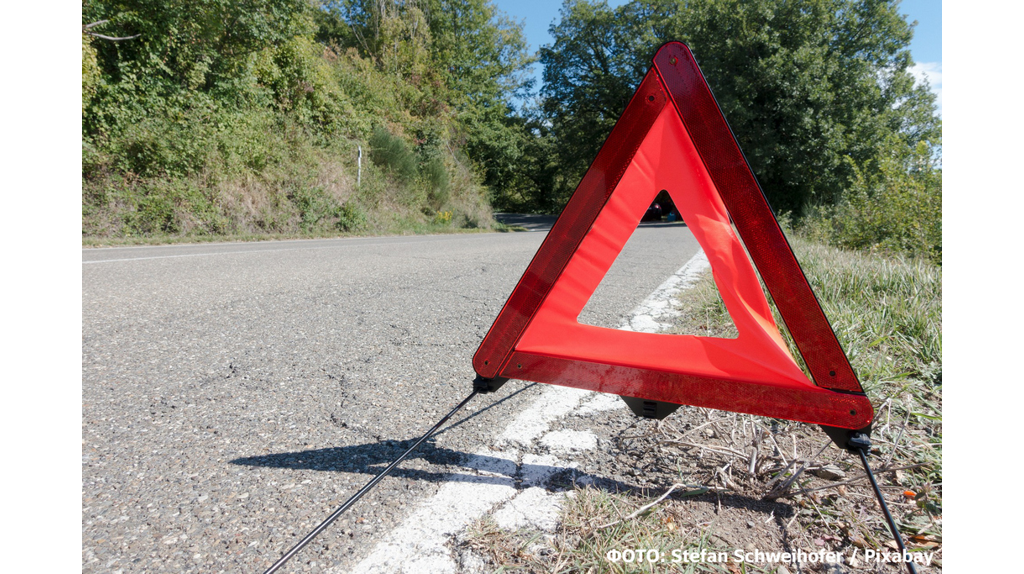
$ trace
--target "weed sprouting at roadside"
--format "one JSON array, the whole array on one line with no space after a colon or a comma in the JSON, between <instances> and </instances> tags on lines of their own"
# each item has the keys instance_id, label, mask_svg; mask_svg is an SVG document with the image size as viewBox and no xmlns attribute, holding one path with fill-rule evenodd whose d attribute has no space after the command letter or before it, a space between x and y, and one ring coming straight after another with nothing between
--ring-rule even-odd
<instances>
[{"instance_id":1,"label":"weed sprouting at roadside","mask_svg":"<svg viewBox=\"0 0 1024 574\"><path fill-rule=\"evenodd\" d=\"M603 526L622 514L631 502L627 498L594 488L580 488L568 497L563 510L564 525L555 534L527 531L510 532L502 529L489 516L475 522L466 531L464 548L486 558L497 572L528 572L591 573L596 574L626 572L651 573L668 571L689 573L726 571L713 562L685 561L680 559L683 553L713 555L717 559L729 553L729 549L713 533L713 526L709 524L687 526L683 516L670 510L655 509L631 520ZM645 554L657 552L664 560L630 560L629 564L608 560L609 552L642 548ZM763 572L758 567L747 572Z\"/></svg>"}]
</instances>

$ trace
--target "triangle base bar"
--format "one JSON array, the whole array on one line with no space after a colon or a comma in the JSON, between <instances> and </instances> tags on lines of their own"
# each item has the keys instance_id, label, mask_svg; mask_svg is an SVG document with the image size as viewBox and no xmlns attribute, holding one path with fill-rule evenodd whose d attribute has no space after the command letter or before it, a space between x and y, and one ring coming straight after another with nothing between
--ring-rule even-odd
<instances>
[{"instance_id":1,"label":"triangle base bar","mask_svg":"<svg viewBox=\"0 0 1024 574\"><path fill-rule=\"evenodd\" d=\"M848 429L862 429L872 423L873 408L865 395L838 392L816 387L798 388L773 385L755 382L715 379L659 370L655 367L644 369L543 356L516 351L501 376L615 394L646 400L710 408Z\"/></svg>"}]
</instances>

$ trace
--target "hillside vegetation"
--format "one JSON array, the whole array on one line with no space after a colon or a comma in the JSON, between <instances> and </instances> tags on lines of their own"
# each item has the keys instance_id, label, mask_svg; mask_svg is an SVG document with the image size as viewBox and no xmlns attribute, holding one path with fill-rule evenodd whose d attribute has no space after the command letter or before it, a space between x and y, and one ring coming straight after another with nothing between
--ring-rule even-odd
<instances>
[{"instance_id":1,"label":"hillside vegetation","mask_svg":"<svg viewBox=\"0 0 1024 574\"><path fill-rule=\"evenodd\" d=\"M83 234L88 238L176 237L397 232L492 227L491 210L557 213L569 198L644 74L658 45L674 39L690 45L772 206L818 239L844 247L917 255L941 264L941 124L929 86L914 81L909 45L914 31L894 0L636 0L612 9L604 1L566 0L550 30L554 41L529 54L520 24L505 17L490 0L171 0L154 4L136 0L87 0L83 6ZM536 59L543 65L544 86L532 86L527 67Z\"/></svg>"},{"instance_id":2,"label":"hillside vegetation","mask_svg":"<svg viewBox=\"0 0 1024 574\"><path fill-rule=\"evenodd\" d=\"M224 0L150 2L128 1L91 1L83 7L90 31L123 41L83 34L83 234L87 237L182 236L359 232L392 232L492 226L490 207L480 171L480 158L502 158L509 97L527 60L520 28L500 17L484 0L443 0L399 3L349 2L312 5L306 0L262 0L240 3Z\"/></svg>"}]
</instances>

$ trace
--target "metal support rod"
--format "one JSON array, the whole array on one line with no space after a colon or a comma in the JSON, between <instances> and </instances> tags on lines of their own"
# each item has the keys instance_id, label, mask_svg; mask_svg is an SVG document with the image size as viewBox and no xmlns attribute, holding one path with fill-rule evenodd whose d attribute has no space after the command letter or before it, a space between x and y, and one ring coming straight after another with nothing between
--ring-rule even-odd
<instances>
[{"instance_id":1,"label":"metal support rod","mask_svg":"<svg viewBox=\"0 0 1024 574\"><path fill-rule=\"evenodd\" d=\"M480 392L475 390L439 421L400 456L337 509L326 519L295 545L267 570L263 574L271 574L276 571L294 555L316 537L365 494L369 491L395 468L427 439L433 435L437 430Z\"/></svg>"},{"instance_id":2,"label":"metal support rod","mask_svg":"<svg viewBox=\"0 0 1024 574\"><path fill-rule=\"evenodd\" d=\"M868 462L866 449L861 448L857 450L882 511L901 554L901 559L907 555L906 549L901 536L894 520L888 508L881 491L872 472ZM910 574L917 574L916 568L912 560L905 563Z\"/></svg>"},{"instance_id":3,"label":"metal support rod","mask_svg":"<svg viewBox=\"0 0 1024 574\"><path fill-rule=\"evenodd\" d=\"M361 186L361 172L362 154L363 156L361 145L358 145L357 166L357 188Z\"/></svg>"}]
</instances>

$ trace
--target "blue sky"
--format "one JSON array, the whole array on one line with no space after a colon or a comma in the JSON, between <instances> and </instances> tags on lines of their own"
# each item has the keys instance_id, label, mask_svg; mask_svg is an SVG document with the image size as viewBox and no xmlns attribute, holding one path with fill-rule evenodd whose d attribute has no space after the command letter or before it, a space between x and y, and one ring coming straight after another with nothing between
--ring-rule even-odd
<instances>
[{"instance_id":1,"label":"blue sky","mask_svg":"<svg viewBox=\"0 0 1024 574\"><path fill-rule=\"evenodd\" d=\"M942 103L941 89L942 73L942 13L940 0L903 0L900 5L900 12L907 15L910 21L918 21L911 47L911 52L916 64L912 71L919 80L927 78L933 90L937 94L940 114ZM547 28L559 18L560 0L495 0L495 4L508 15L523 23L525 33L533 51L552 40ZM541 80L540 64L534 64L534 74L539 84ZM608 4L613 7L628 3L624 0L609 0Z\"/></svg>"}]
</instances>

